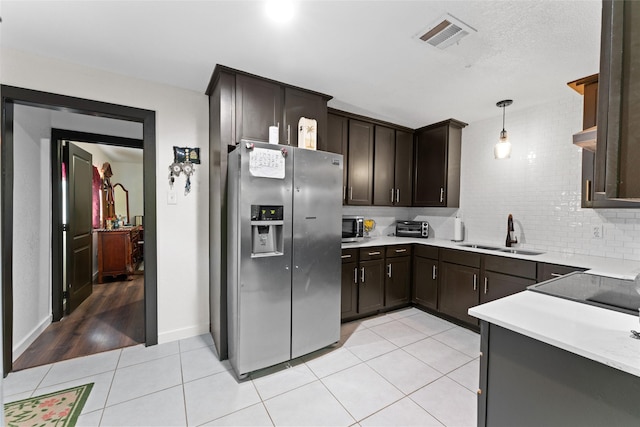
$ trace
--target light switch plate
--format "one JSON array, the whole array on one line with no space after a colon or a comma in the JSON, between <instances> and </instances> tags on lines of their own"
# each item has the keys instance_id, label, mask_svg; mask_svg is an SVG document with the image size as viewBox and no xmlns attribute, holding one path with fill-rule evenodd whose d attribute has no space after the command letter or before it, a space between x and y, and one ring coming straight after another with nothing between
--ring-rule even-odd
<instances>
[{"instance_id":1,"label":"light switch plate","mask_svg":"<svg viewBox=\"0 0 640 427\"><path fill-rule=\"evenodd\" d=\"M176 205L177 203L177 194L175 190L168 190L167 195L167 204L170 205Z\"/></svg>"}]
</instances>

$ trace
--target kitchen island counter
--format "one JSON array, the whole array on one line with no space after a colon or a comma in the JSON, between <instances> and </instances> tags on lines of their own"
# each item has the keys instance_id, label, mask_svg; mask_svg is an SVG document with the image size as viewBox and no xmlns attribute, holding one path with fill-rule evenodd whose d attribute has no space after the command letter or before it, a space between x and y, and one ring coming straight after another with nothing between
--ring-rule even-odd
<instances>
[{"instance_id":1,"label":"kitchen island counter","mask_svg":"<svg viewBox=\"0 0 640 427\"><path fill-rule=\"evenodd\" d=\"M470 242L455 242L447 239L429 238L413 238L389 236L380 236L376 237L366 238L356 242L342 244L342 249L405 244L418 244L450 249L454 249L499 256L515 258L537 262L570 266L587 269L589 273L622 279L633 280L640 272L640 261L635 261L559 252L544 252L538 255L515 254L493 250L467 247L462 245ZM536 250L534 248L517 246L512 249ZM487 246L501 246L494 243L488 243ZM482 242L471 242L482 246Z\"/></svg>"}]
</instances>

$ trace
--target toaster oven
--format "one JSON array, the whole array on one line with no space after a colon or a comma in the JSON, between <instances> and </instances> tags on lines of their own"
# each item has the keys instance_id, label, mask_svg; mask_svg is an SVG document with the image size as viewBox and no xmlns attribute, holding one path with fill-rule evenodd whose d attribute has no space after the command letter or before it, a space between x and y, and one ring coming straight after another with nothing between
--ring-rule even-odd
<instances>
[{"instance_id":1,"label":"toaster oven","mask_svg":"<svg viewBox=\"0 0 640 427\"><path fill-rule=\"evenodd\" d=\"M396 236L403 237L428 238L429 234L429 226L428 222L424 221L396 221Z\"/></svg>"}]
</instances>

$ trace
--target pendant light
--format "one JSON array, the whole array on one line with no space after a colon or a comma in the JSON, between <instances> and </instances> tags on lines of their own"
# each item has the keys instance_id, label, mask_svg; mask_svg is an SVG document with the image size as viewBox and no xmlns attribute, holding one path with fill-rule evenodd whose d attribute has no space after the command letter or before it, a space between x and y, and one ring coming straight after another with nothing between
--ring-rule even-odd
<instances>
[{"instance_id":1,"label":"pendant light","mask_svg":"<svg viewBox=\"0 0 640 427\"><path fill-rule=\"evenodd\" d=\"M502 130L500 134L499 140L494 147L494 155L495 159L506 159L510 158L511 150L511 144L508 139L507 131L505 129L505 108L514 102L511 100L503 100L498 102L497 102L496 106L503 109L503 126Z\"/></svg>"}]
</instances>

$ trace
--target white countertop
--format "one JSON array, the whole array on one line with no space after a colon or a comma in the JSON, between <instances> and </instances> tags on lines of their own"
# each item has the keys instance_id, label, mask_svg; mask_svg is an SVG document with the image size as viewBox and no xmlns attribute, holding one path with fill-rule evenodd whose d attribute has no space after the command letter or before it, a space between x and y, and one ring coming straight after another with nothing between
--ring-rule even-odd
<instances>
[{"instance_id":1,"label":"white countertop","mask_svg":"<svg viewBox=\"0 0 640 427\"><path fill-rule=\"evenodd\" d=\"M484 244L480 242L454 242L450 240L431 238L409 238L390 236L366 238L358 242L341 244L343 249L365 247L404 244L420 244L445 248L462 250L479 253L527 260L583 268L587 269L589 273L622 279L633 280L640 272L640 262L627 260L553 252L547 252L537 255L512 254L499 251L465 247L460 245L473 243ZM526 250L536 250L527 246ZM518 245L514 249L519 249Z\"/></svg>"},{"instance_id":2,"label":"white countertop","mask_svg":"<svg viewBox=\"0 0 640 427\"><path fill-rule=\"evenodd\" d=\"M630 330L640 330L639 317L531 291L525 291L468 309L470 315L529 337L640 377L640 340L631 338Z\"/></svg>"}]
</instances>

